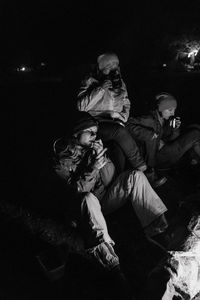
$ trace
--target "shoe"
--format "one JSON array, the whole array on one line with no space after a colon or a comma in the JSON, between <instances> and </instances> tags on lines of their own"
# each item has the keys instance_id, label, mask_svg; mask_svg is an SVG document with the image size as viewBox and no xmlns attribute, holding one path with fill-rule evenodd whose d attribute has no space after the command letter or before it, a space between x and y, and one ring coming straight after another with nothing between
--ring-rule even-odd
<instances>
[{"instance_id":1,"label":"shoe","mask_svg":"<svg viewBox=\"0 0 200 300\"><path fill-rule=\"evenodd\" d=\"M159 187L160 186L164 184L165 182L166 184L167 178L165 177L158 177L158 176L153 168L148 168L144 173L146 176L149 182L153 188Z\"/></svg>"},{"instance_id":2,"label":"shoe","mask_svg":"<svg viewBox=\"0 0 200 300\"><path fill-rule=\"evenodd\" d=\"M164 232L162 233L161 233L157 235L151 237L147 237L148 240L161 248L162 250L166 251L168 249L171 239L170 235Z\"/></svg>"},{"instance_id":3,"label":"shoe","mask_svg":"<svg viewBox=\"0 0 200 300\"><path fill-rule=\"evenodd\" d=\"M161 186L166 183L167 179L166 177L162 177L156 180L151 183L152 187L156 188L157 187Z\"/></svg>"}]
</instances>

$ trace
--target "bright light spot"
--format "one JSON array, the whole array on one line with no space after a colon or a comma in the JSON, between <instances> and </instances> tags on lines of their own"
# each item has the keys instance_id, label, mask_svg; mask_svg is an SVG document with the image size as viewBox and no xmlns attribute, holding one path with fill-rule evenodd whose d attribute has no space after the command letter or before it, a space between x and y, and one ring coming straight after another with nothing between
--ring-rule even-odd
<instances>
[{"instance_id":1,"label":"bright light spot","mask_svg":"<svg viewBox=\"0 0 200 300\"><path fill-rule=\"evenodd\" d=\"M165 63L163 63L163 67L166 67L168 65Z\"/></svg>"},{"instance_id":2,"label":"bright light spot","mask_svg":"<svg viewBox=\"0 0 200 300\"><path fill-rule=\"evenodd\" d=\"M21 68L20 66L20 71L26 71L26 67L22 66Z\"/></svg>"},{"instance_id":3,"label":"bright light spot","mask_svg":"<svg viewBox=\"0 0 200 300\"><path fill-rule=\"evenodd\" d=\"M41 66L45 66L45 63L43 62L41 62Z\"/></svg>"},{"instance_id":4,"label":"bright light spot","mask_svg":"<svg viewBox=\"0 0 200 300\"><path fill-rule=\"evenodd\" d=\"M196 56L198 52L198 50L196 49L194 50L192 50L192 51L188 53L188 58L192 56L192 55Z\"/></svg>"}]
</instances>

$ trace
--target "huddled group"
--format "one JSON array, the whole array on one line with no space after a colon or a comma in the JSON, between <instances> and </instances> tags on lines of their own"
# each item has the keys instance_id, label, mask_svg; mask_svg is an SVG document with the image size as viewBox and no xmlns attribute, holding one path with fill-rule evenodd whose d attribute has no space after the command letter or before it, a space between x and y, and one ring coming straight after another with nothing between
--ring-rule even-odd
<instances>
[{"instance_id":1,"label":"huddled group","mask_svg":"<svg viewBox=\"0 0 200 300\"><path fill-rule=\"evenodd\" d=\"M123 271L120 266L120 260L114 249L115 243L107 227L106 216L119 209L128 201L130 201L134 212L133 217L136 215L147 239L152 240L159 243L159 236L167 235L168 221L166 217L167 208L156 192L156 187L165 184L167 178L159 175L158 169L170 168L178 163L186 153L190 153L191 162L198 165L200 161L200 127L196 124L189 126L183 132L180 118L175 117L177 102L176 98L168 92L156 94L152 108L146 115L136 116L130 115L131 105L126 85L121 74L118 56L114 53L105 53L97 57L96 68L82 81L80 89L77 94L77 109L72 126L66 130L66 135L57 139L53 145L53 169L55 175L63 185L69 187L74 196L66 199L72 218L76 219L83 239L86 253L104 268L113 274L119 274L123 278Z\"/></svg>"}]
</instances>

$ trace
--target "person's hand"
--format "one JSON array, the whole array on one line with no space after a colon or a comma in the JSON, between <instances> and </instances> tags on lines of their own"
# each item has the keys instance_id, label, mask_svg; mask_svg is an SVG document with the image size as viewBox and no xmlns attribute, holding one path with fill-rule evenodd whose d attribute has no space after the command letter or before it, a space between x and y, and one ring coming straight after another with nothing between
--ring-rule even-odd
<instances>
[{"instance_id":1,"label":"person's hand","mask_svg":"<svg viewBox=\"0 0 200 300\"><path fill-rule=\"evenodd\" d=\"M172 128L177 129L181 126L181 122L180 117L175 117L177 118L173 118L170 122L170 125Z\"/></svg>"},{"instance_id":2,"label":"person's hand","mask_svg":"<svg viewBox=\"0 0 200 300\"><path fill-rule=\"evenodd\" d=\"M95 168L99 170L107 163L107 160L104 154L107 150L107 148L103 148L103 144L101 139L97 140L95 140L92 145L92 148L94 152L94 155L93 166L92 166L95 170Z\"/></svg>"},{"instance_id":3,"label":"person's hand","mask_svg":"<svg viewBox=\"0 0 200 300\"><path fill-rule=\"evenodd\" d=\"M159 151L165 144L163 140L160 140L159 145Z\"/></svg>"},{"instance_id":4,"label":"person's hand","mask_svg":"<svg viewBox=\"0 0 200 300\"><path fill-rule=\"evenodd\" d=\"M121 121L122 118L119 112L113 111L110 113L111 118L116 119L120 119Z\"/></svg>"},{"instance_id":5,"label":"person's hand","mask_svg":"<svg viewBox=\"0 0 200 300\"><path fill-rule=\"evenodd\" d=\"M181 122L180 117L176 117L175 122L175 129L177 129L181 126Z\"/></svg>"},{"instance_id":6,"label":"person's hand","mask_svg":"<svg viewBox=\"0 0 200 300\"><path fill-rule=\"evenodd\" d=\"M102 84L102 86L101 87L105 90L112 89L112 84L111 80L105 80Z\"/></svg>"},{"instance_id":7,"label":"person's hand","mask_svg":"<svg viewBox=\"0 0 200 300\"><path fill-rule=\"evenodd\" d=\"M99 153L94 159L93 168L96 169L100 170L100 169L106 165L107 161L106 156L105 158L104 154L107 150L107 148L103 148L105 149L102 149Z\"/></svg>"},{"instance_id":8,"label":"person's hand","mask_svg":"<svg viewBox=\"0 0 200 300\"><path fill-rule=\"evenodd\" d=\"M103 149L103 143L101 139L97 140L95 140L92 144L92 148L97 156Z\"/></svg>"}]
</instances>

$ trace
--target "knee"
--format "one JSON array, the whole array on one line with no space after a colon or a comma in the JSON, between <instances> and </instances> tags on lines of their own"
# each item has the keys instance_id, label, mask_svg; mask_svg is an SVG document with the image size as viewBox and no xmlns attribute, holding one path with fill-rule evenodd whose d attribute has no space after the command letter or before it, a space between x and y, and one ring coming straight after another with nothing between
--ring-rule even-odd
<instances>
[{"instance_id":1,"label":"knee","mask_svg":"<svg viewBox=\"0 0 200 300\"><path fill-rule=\"evenodd\" d=\"M135 170L131 171L131 173L129 177L131 177L134 182L140 184L140 183L144 183L144 182L146 179L146 177L142 171L138 170Z\"/></svg>"},{"instance_id":2,"label":"knee","mask_svg":"<svg viewBox=\"0 0 200 300\"><path fill-rule=\"evenodd\" d=\"M126 135L128 135L128 132L126 128L120 125L116 124L116 132L119 136L124 137Z\"/></svg>"},{"instance_id":3,"label":"knee","mask_svg":"<svg viewBox=\"0 0 200 300\"><path fill-rule=\"evenodd\" d=\"M136 179L144 179L145 177L144 173L142 171L138 170L134 170L133 172L132 170L132 173Z\"/></svg>"},{"instance_id":4,"label":"knee","mask_svg":"<svg viewBox=\"0 0 200 300\"><path fill-rule=\"evenodd\" d=\"M190 136L194 139L194 141L198 142L199 141L200 143L200 130L196 128L193 129L189 131Z\"/></svg>"},{"instance_id":5,"label":"knee","mask_svg":"<svg viewBox=\"0 0 200 300\"><path fill-rule=\"evenodd\" d=\"M94 208L100 207L100 205L99 201L95 195L93 193L89 192L87 193L86 193L82 201L82 208L86 207L90 209L88 210L96 209Z\"/></svg>"}]
</instances>

